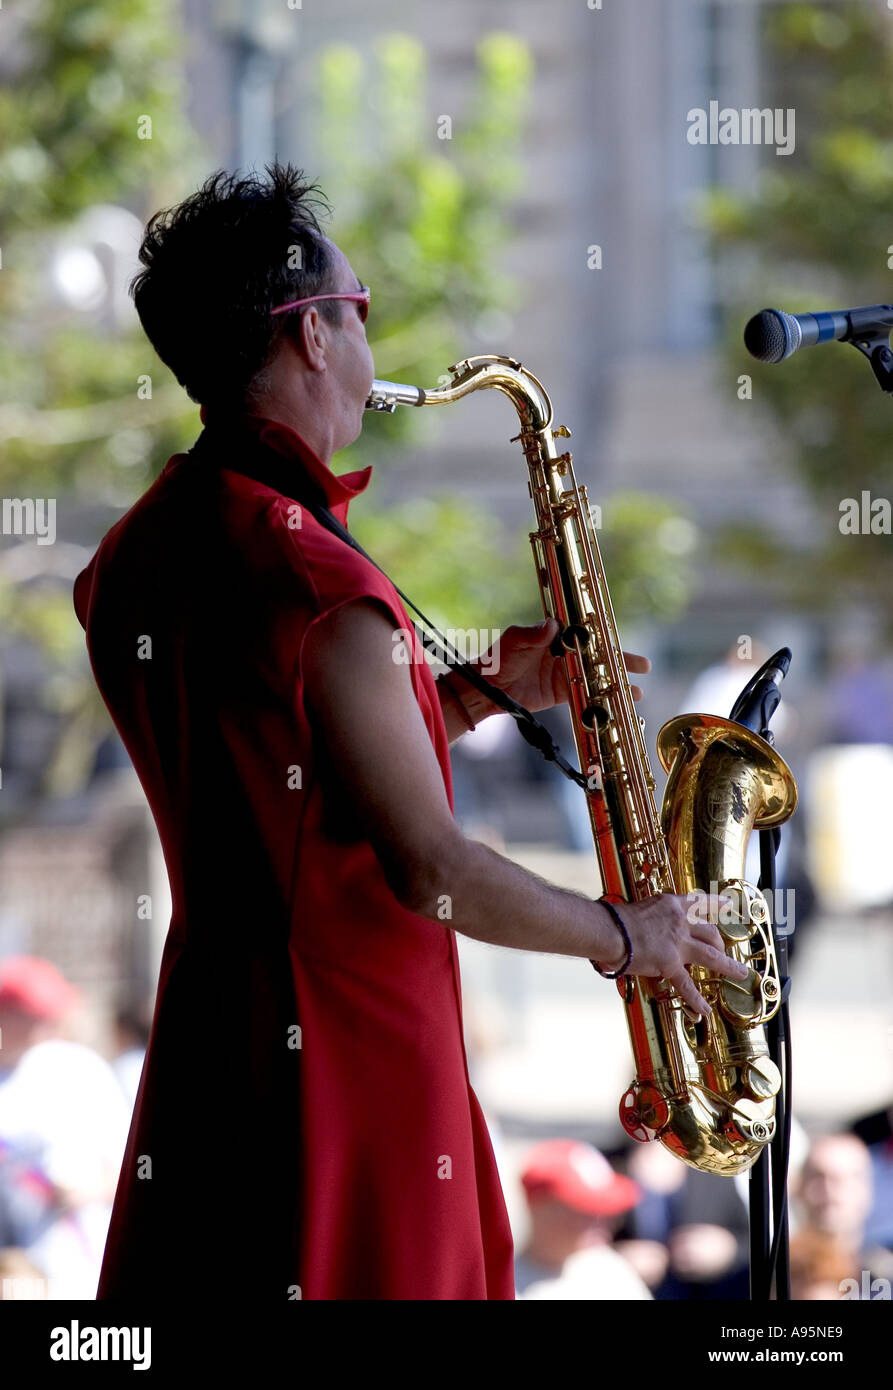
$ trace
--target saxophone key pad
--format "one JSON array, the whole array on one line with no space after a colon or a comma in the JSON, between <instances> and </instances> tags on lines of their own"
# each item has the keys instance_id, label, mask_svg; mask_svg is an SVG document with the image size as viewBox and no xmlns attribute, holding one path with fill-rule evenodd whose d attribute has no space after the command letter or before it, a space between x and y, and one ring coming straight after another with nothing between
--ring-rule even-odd
<instances>
[{"instance_id":1,"label":"saxophone key pad","mask_svg":"<svg viewBox=\"0 0 893 1390\"><path fill-rule=\"evenodd\" d=\"M745 1082L752 1095L761 1100L770 1099L779 1093L781 1086L781 1074L778 1067L770 1057L765 1055L754 1058L745 1068L744 1077Z\"/></svg>"}]
</instances>

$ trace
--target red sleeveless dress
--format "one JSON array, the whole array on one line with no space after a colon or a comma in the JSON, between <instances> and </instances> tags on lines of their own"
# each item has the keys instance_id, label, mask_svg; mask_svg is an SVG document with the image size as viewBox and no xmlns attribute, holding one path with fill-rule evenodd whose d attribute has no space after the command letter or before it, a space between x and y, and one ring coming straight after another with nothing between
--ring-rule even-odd
<instances>
[{"instance_id":1,"label":"red sleeveless dress","mask_svg":"<svg viewBox=\"0 0 893 1390\"><path fill-rule=\"evenodd\" d=\"M96 680L145 790L161 838L174 902L148 1049L121 1171L97 1297L193 1300L201 1290L263 1300L513 1299L512 1238L488 1132L467 1072L455 933L405 910L391 892L371 845L351 824L350 797L334 785L325 749L303 706L302 648L308 628L352 598L370 597L412 638L414 690L453 804L447 737L433 678L396 590L374 566L333 535L281 493L226 466L209 469L188 454L174 456L148 491L108 533L74 589ZM367 487L371 468L337 477L292 429L254 418L244 426L320 486L333 513L346 525L349 500Z\"/></svg>"}]
</instances>

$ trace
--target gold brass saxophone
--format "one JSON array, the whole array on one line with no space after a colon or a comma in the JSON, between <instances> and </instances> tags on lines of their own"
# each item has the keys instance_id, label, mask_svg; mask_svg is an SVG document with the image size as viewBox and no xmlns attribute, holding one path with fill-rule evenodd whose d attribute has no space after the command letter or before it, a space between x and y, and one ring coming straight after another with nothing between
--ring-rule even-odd
<instances>
[{"instance_id":1,"label":"gold brass saxophone","mask_svg":"<svg viewBox=\"0 0 893 1390\"><path fill-rule=\"evenodd\" d=\"M724 893L734 905L717 923L728 954L749 967L748 979L738 983L696 965L688 968L713 1010L699 1022L668 981L627 976L619 979L637 1076L620 1102L620 1119L627 1134L640 1141L656 1139L694 1169L732 1176L750 1168L773 1135L780 1073L768 1053L765 1025L780 1006L780 985L766 898L745 879L745 859L751 828L780 826L797 808L797 786L786 763L763 738L736 722L707 715L685 715L669 721L659 732L657 747L668 781L659 818L642 721L634 706L585 486L576 483L571 454L555 444L571 434L565 426L552 427L552 402L539 380L510 357L484 354L451 366L451 384L432 390L375 380L366 408L393 411L397 405L444 405L480 389L498 389L511 399L520 421L519 442L527 461L537 526L531 539L545 616L557 619L570 692L569 704L577 753L587 780L586 796L604 894L614 901L635 901L662 893L686 893L697 888Z\"/></svg>"}]
</instances>

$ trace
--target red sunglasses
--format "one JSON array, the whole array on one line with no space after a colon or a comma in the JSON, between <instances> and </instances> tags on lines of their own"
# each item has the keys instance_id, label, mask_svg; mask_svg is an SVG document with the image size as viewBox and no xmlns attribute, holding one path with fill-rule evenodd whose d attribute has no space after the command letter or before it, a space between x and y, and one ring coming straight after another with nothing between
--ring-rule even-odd
<instances>
[{"instance_id":1,"label":"red sunglasses","mask_svg":"<svg viewBox=\"0 0 893 1390\"><path fill-rule=\"evenodd\" d=\"M308 304L322 300L352 300L362 306L359 311L361 320L365 325L368 316L371 291L369 287L363 287L362 289L354 292L332 293L320 294L292 301L271 310L272 315L277 315Z\"/></svg>"}]
</instances>

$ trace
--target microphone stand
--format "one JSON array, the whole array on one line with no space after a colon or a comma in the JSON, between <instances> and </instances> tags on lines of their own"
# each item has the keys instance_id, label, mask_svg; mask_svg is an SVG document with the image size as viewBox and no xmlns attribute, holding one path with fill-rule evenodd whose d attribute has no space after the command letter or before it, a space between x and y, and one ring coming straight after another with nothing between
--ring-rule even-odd
<instances>
[{"instance_id":1,"label":"microphone stand","mask_svg":"<svg viewBox=\"0 0 893 1390\"><path fill-rule=\"evenodd\" d=\"M776 856L781 840L780 828L770 827L759 831L760 871L758 886L769 904L769 927L778 965L780 994L779 1007L766 1026L768 1052L783 1079L775 1103L775 1128L773 1136L750 1171L749 1199L750 1301L770 1301L774 1287L776 1302L790 1301L790 1270L787 1197L787 1176L791 1119L790 1099L791 1067L788 1001L791 987L786 934L777 934L775 918L776 892ZM788 671L791 653L786 647L771 657L748 683L729 716L758 733L771 748L775 739L768 725L780 699L779 685Z\"/></svg>"},{"instance_id":2,"label":"microphone stand","mask_svg":"<svg viewBox=\"0 0 893 1390\"><path fill-rule=\"evenodd\" d=\"M893 353L890 348L890 326L886 325L879 330L872 330L864 338L851 340L854 347L868 359L880 388L887 394L893 394Z\"/></svg>"},{"instance_id":3,"label":"microphone stand","mask_svg":"<svg viewBox=\"0 0 893 1390\"><path fill-rule=\"evenodd\" d=\"M750 1301L770 1301L774 1275L776 1301L790 1302L790 1265L787 1198L787 1176L791 1119L789 1077L782 1068L782 1050L790 1047L788 1005L791 985L788 956L787 934L776 934L774 915L776 896L776 856L781 837L780 828L770 828L759 831L761 873L758 885L771 905L770 926L779 969L780 1005L767 1025L767 1043L770 1056L783 1076L783 1082L776 1099L776 1128L770 1144L765 1148L750 1173ZM771 732L766 728L760 734L771 742Z\"/></svg>"}]
</instances>

